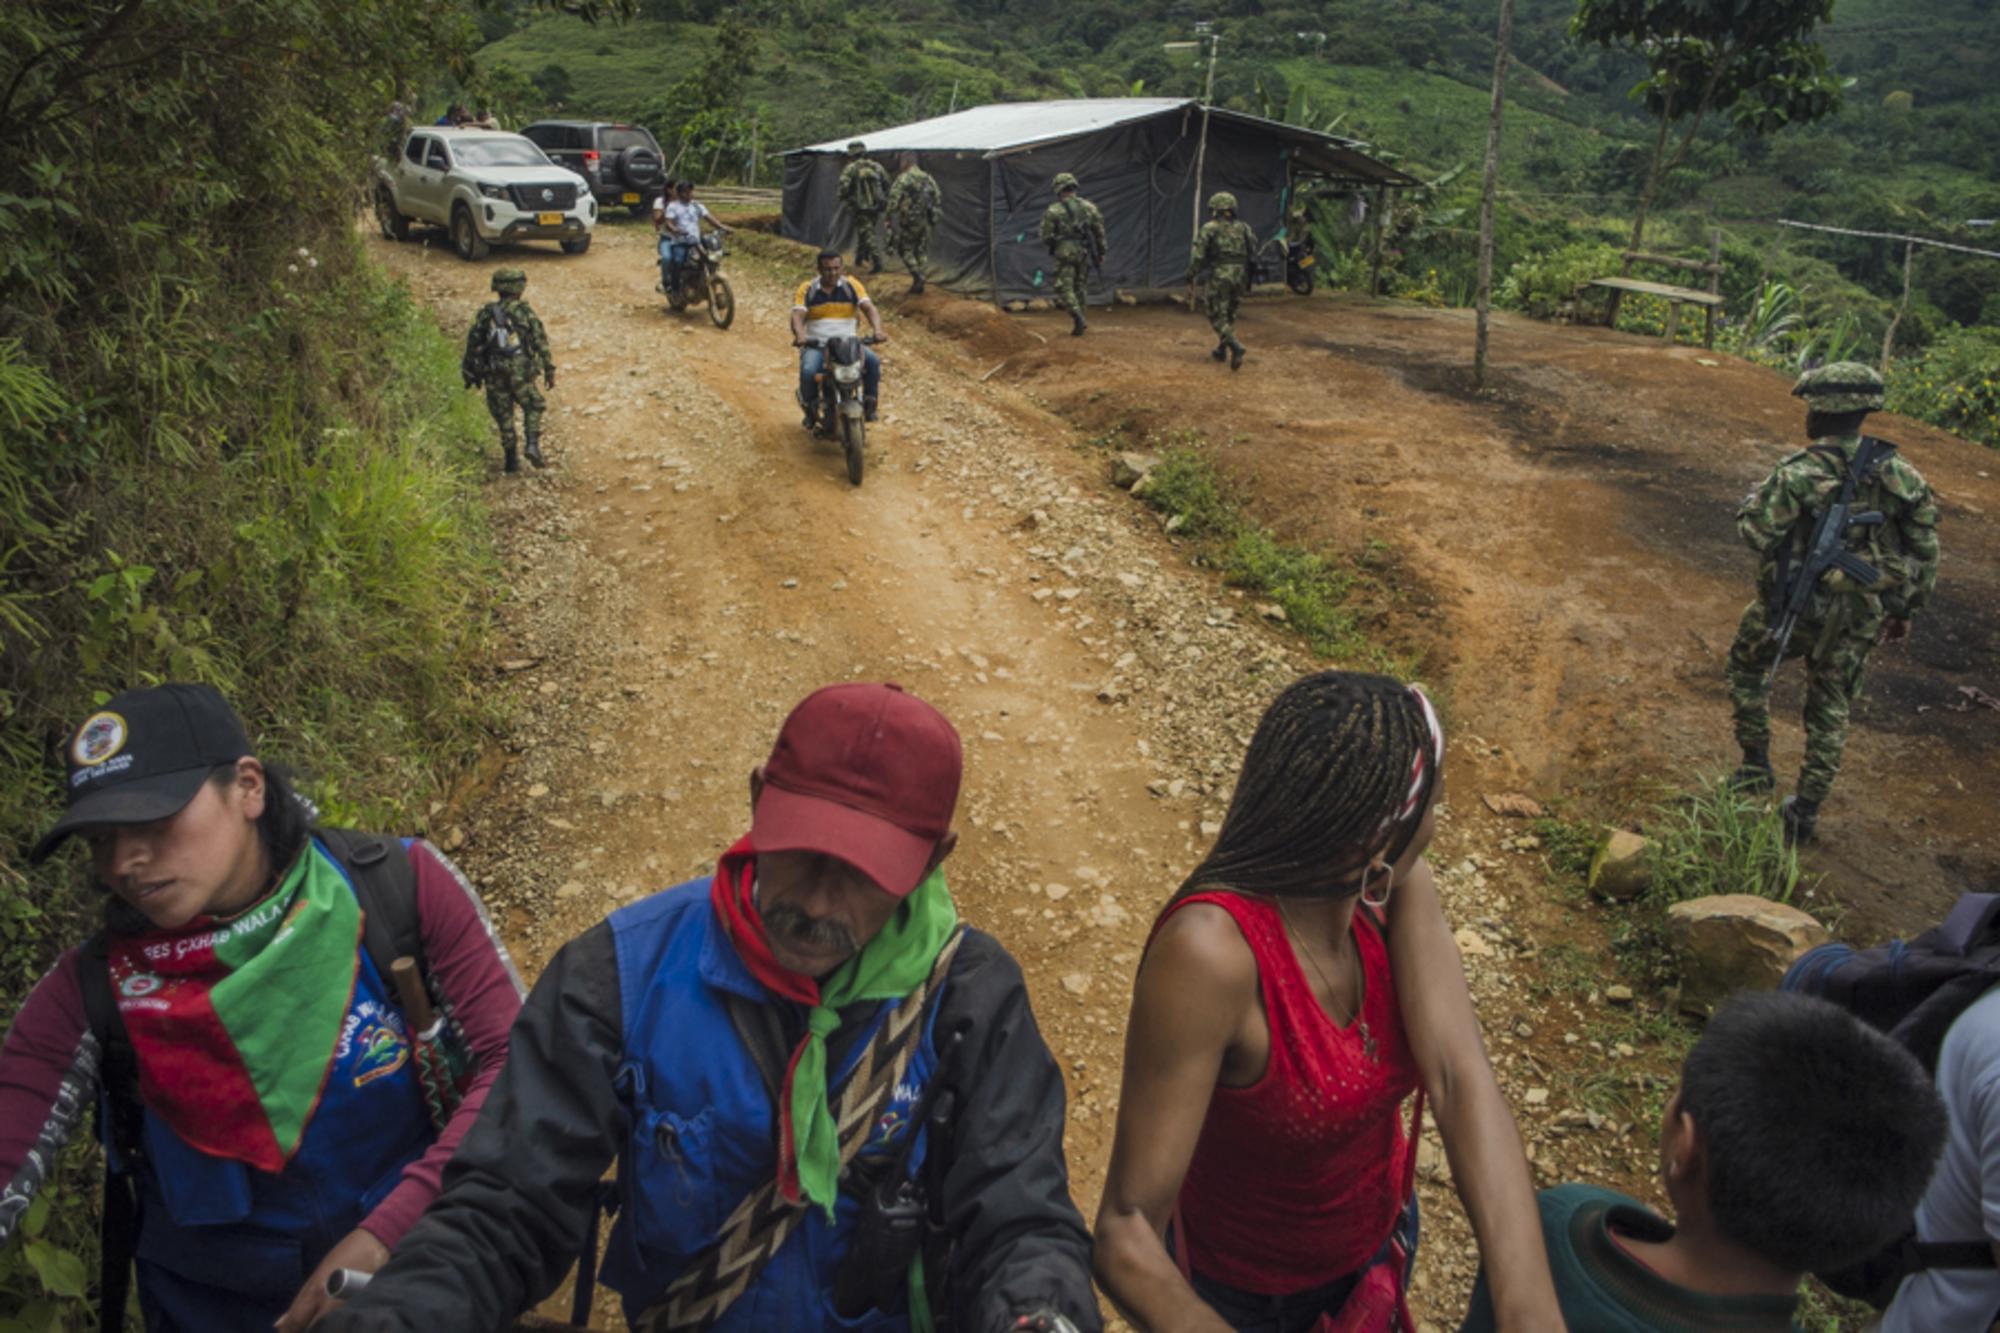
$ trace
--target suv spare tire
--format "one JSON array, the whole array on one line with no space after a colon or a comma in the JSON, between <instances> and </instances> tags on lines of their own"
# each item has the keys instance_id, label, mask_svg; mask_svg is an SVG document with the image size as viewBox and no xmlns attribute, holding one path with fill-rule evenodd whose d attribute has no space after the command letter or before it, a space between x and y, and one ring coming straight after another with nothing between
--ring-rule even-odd
<instances>
[{"instance_id":1,"label":"suv spare tire","mask_svg":"<svg viewBox=\"0 0 2000 1333\"><path fill-rule=\"evenodd\" d=\"M632 145L620 151L616 159L617 170L627 185L635 189L644 189L660 182L664 174L663 162L659 153L653 149L642 145Z\"/></svg>"}]
</instances>

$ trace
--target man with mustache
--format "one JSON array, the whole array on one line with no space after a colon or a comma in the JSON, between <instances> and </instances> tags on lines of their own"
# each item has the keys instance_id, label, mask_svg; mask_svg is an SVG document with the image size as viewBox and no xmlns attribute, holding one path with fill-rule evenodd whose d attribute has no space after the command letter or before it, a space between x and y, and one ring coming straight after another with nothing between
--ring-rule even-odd
<instances>
[{"instance_id":1,"label":"man with mustache","mask_svg":"<svg viewBox=\"0 0 2000 1333\"><path fill-rule=\"evenodd\" d=\"M325 1320L324 1330L489 1330L552 1293L585 1243L602 1175L616 1157L618 1208L603 1268L634 1330L1093 1330L1102 1327L1089 1281L1089 1236L1070 1197L1062 1147L1063 1083L1035 1024L1019 967L993 938L960 923L940 868L957 843L951 824L963 769L959 737L942 714L895 685L851 683L822 688L792 710L767 761L751 773L752 826L708 876L629 905L563 948L539 980L512 1034L508 1065L446 1175L444 1192L361 1296Z\"/></svg>"}]
</instances>

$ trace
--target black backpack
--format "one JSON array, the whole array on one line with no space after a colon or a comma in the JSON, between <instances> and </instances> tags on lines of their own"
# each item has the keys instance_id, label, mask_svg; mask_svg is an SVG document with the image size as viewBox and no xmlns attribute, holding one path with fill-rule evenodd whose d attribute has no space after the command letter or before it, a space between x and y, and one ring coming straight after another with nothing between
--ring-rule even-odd
<instances>
[{"instance_id":1,"label":"black backpack","mask_svg":"<svg viewBox=\"0 0 2000 1333\"><path fill-rule=\"evenodd\" d=\"M1951 1024L2000 980L2000 893L1965 893L1942 922L1907 942L1900 939L1861 952L1839 942L1820 945L1804 954L1788 970L1779 988L1825 999L1843 1007L1906 1047L1934 1077L1942 1043ZM1885 1308L1907 1276L1933 1268L1994 1269L1993 1245L1987 1240L1919 1242L1913 1220L1902 1236L1878 1252L1848 1267L1816 1275L1837 1293Z\"/></svg>"},{"instance_id":2,"label":"black backpack","mask_svg":"<svg viewBox=\"0 0 2000 1333\"><path fill-rule=\"evenodd\" d=\"M90 1032L97 1038L100 1062L99 1132L107 1147L100 1263L99 1328L107 1333L122 1329L138 1227L136 1172L143 1156L142 1113L136 1055L119 1013L109 974L107 936L99 930L78 951L78 977ZM363 947L386 985L397 957L414 957L428 986L435 992L423 954L414 871L400 839L346 830L315 828L313 834L347 872L364 915Z\"/></svg>"}]
</instances>

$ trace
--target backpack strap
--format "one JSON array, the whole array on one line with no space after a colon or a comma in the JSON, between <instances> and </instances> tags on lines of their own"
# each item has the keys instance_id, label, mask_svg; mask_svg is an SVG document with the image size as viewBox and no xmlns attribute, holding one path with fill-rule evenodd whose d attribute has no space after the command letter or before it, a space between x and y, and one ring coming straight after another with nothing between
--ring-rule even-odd
<instances>
[{"instance_id":1,"label":"backpack strap","mask_svg":"<svg viewBox=\"0 0 2000 1333\"><path fill-rule=\"evenodd\" d=\"M414 958L429 981L416 902L416 876L407 853L407 844L398 838L343 829L314 828L313 835L346 871L364 914L363 945L385 986L390 982L392 964L400 957Z\"/></svg>"},{"instance_id":2,"label":"backpack strap","mask_svg":"<svg viewBox=\"0 0 2000 1333\"><path fill-rule=\"evenodd\" d=\"M143 1107L139 1094L136 1055L118 1010L109 974L107 937L103 929L93 934L77 952L77 973L88 1026L98 1045L100 1094L97 1107L100 1136L106 1145L103 1209L100 1221L99 1329L122 1330L136 1248L138 1220L134 1174L142 1154Z\"/></svg>"}]
</instances>

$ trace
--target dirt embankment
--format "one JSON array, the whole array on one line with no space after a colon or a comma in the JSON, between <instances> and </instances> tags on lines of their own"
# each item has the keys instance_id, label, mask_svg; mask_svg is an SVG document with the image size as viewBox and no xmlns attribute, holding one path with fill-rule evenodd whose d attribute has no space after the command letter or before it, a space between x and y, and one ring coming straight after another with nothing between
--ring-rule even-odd
<instances>
[{"instance_id":1,"label":"dirt embankment","mask_svg":"<svg viewBox=\"0 0 2000 1333\"><path fill-rule=\"evenodd\" d=\"M911 302L885 277L892 343L865 487L848 487L837 452L799 429L786 317L803 264L760 246L733 261L740 313L728 332L663 311L643 230L605 226L585 257L514 251L562 366L546 441L553 469L490 482L516 584L509 648L492 684L520 704L502 765L444 837L493 903L531 973L565 940L628 900L705 871L748 822L747 778L792 702L832 679L893 678L943 708L967 742L961 849L947 868L961 911L1017 954L1072 1096L1068 1146L1080 1203L1094 1210L1109 1147L1130 981L1153 911L1207 845L1258 711L1283 684L1314 665L1296 642L1249 615L1245 599L1188 566L1153 516L1104 483L1101 456L1077 447L1078 430L1201 427L1279 530L1345 550L1384 540L1411 576L1405 601L1453 707L1450 808L1435 858L1496 1061L1545 1180L1588 1178L1649 1190L1653 1106L1670 1071L1647 1011L1607 1008L1588 960L1603 930L1549 894L1534 843L1478 802L1482 793L1633 775L1720 749L1727 727L1712 668L1742 595L1702 504L1647 507L1649 462L1732 498L1782 435L1670 448L1664 424L1631 442L1606 432L1601 463L1574 456L1597 427L1566 406L1557 444L1506 424L1542 391L1524 377L1515 409L1465 401L1449 382L1423 383L1452 316L1258 299L1245 322L1255 359L1232 379L1205 359L1205 325L1164 309L1113 309L1072 341L1055 315L1009 318L938 293ZM1477 1260L1433 1136L1422 1158L1426 1230L1417 1297L1433 1328L1455 1327ZM1923 715L1908 733L1859 724L1856 755L1973 783L1990 759L1941 724L1992 726L1991 718ZM1589 358L1553 331L1506 326L1501 366L1632 422L1653 418L1589 389ZM440 247L378 243L380 256L456 331L485 297L488 266L464 266ZM1913 858L1986 857L1978 824L1932 804L1938 850L1897 830L1892 840ZM1851 782L1831 856L1902 815L1867 813ZM1686 358L1637 346L1603 349L1639 368ZM1680 365L1703 391L1754 372ZM1948 602L1933 624L1985 634ZM1551 344L1528 371L1510 359L1538 336ZM1758 384L1777 419L1783 387ZM1673 610L1708 639L1699 651Z\"/></svg>"}]
</instances>

